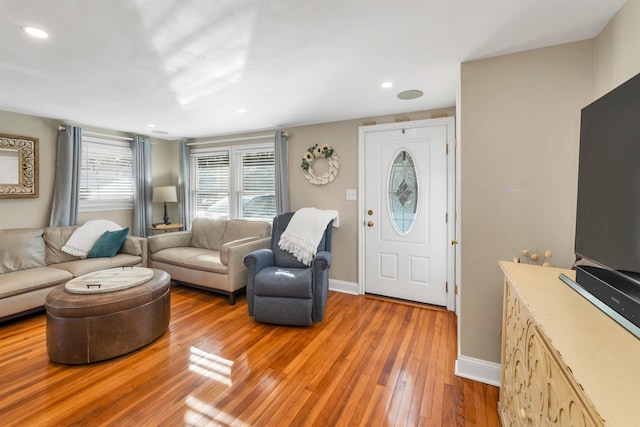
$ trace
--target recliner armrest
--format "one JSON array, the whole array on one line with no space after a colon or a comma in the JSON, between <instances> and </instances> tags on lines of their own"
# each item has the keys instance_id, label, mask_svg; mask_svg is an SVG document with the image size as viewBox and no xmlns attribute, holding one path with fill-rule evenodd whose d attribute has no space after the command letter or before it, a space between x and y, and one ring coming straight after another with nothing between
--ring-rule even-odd
<instances>
[{"instance_id":1,"label":"recliner armrest","mask_svg":"<svg viewBox=\"0 0 640 427\"><path fill-rule=\"evenodd\" d=\"M274 264L274 252L270 249L260 249L250 253L245 256L243 260L244 264L247 268L250 275L253 271L254 274L266 267L273 266Z\"/></svg>"},{"instance_id":2,"label":"recliner armrest","mask_svg":"<svg viewBox=\"0 0 640 427\"><path fill-rule=\"evenodd\" d=\"M243 257L243 262L247 269L247 285L246 292L248 309L249 315L253 316L254 298L254 287L255 277L257 273L264 268L274 265L275 256L272 250L267 248L268 249L259 249L249 253Z\"/></svg>"},{"instance_id":3,"label":"recliner armrest","mask_svg":"<svg viewBox=\"0 0 640 427\"><path fill-rule=\"evenodd\" d=\"M328 269L330 266L332 257L330 252L326 251L319 251L316 255L312 261L311 266L313 268L318 268L322 270Z\"/></svg>"}]
</instances>

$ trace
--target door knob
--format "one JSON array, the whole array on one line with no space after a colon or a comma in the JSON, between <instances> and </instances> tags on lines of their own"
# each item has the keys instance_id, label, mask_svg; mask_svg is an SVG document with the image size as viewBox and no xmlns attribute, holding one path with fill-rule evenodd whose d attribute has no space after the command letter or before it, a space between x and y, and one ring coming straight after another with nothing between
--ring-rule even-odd
<instances>
[{"instance_id":1,"label":"door knob","mask_svg":"<svg viewBox=\"0 0 640 427\"><path fill-rule=\"evenodd\" d=\"M373 227L374 223L371 221L370 220L367 224L368 227Z\"/></svg>"},{"instance_id":2,"label":"door knob","mask_svg":"<svg viewBox=\"0 0 640 427\"><path fill-rule=\"evenodd\" d=\"M457 245L458 243L458 241L454 239L452 240L451 241L451 245Z\"/></svg>"}]
</instances>

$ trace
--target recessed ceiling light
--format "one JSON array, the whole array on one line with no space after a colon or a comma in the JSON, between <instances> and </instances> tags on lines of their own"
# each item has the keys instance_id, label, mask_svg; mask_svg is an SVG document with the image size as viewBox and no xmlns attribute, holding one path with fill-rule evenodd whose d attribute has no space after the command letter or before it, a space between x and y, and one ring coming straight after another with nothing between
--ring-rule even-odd
<instances>
[{"instance_id":1,"label":"recessed ceiling light","mask_svg":"<svg viewBox=\"0 0 640 427\"><path fill-rule=\"evenodd\" d=\"M247 111L247 110L243 108L240 108L236 109L236 112L239 113L246 113Z\"/></svg>"},{"instance_id":2,"label":"recessed ceiling light","mask_svg":"<svg viewBox=\"0 0 640 427\"><path fill-rule=\"evenodd\" d=\"M393 86L393 83L391 82L383 82L381 85L382 88L389 88Z\"/></svg>"},{"instance_id":3,"label":"recessed ceiling light","mask_svg":"<svg viewBox=\"0 0 640 427\"><path fill-rule=\"evenodd\" d=\"M400 93L396 96L400 99L407 100L415 99L421 97L423 94L423 92L419 90L408 90Z\"/></svg>"},{"instance_id":4,"label":"recessed ceiling light","mask_svg":"<svg viewBox=\"0 0 640 427\"><path fill-rule=\"evenodd\" d=\"M153 128L156 126L153 124L147 124L147 127L149 128Z\"/></svg>"},{"instance_id":5,"label":"recessed ceiling light","mask_svg":"<svg viewBox=\"0 0 640 427\"><path fill-rule=\"evenodd\" d=\"M37 38L45 39L49 37L49 34L45 31L41 29L35 27L29 26L21 26L20 28L25 32L30 35Z\"/></svg>"}]
</instances>

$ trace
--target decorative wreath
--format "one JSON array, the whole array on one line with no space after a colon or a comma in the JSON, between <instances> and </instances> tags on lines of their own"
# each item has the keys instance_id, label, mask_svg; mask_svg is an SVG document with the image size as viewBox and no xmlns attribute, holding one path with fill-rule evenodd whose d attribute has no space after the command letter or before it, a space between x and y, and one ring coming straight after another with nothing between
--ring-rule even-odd
<instances>
[{"instance_id":1,"label":"decorative wreath","mask_svg":"<svg viewBox=\"0 0 640 427\"><path fill-rule=\"evenodd\" d=\"M333 148L326 144L321 145L317 144L313 146L309 147L303 157L301 166L305 173L305 177L311 184L318 185L324 185L334 181L338 173L339 165L339 159ZM322 157L326 158L328 162L329 168L322 176L318 176L312 166L314 159Z\"/></svg>"}]
</instances>

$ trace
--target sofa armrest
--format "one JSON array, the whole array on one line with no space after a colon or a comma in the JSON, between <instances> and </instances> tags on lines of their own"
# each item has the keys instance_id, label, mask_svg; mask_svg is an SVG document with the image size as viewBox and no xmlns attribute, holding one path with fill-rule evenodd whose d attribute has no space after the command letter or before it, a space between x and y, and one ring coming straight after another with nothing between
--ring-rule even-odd
<instances>
[{"instance_id":1,"label":"sofa armrest","mask_svg":"<svg viewBox=\"0 0 640 427\"><path fill-rule=\"evenodd\" d=\"M141 263L143 267L147 267L148 252L148 248L147 239L142 237L128 235L124 242L119 252L120 253L133 255L140 256L142 260Z\"/></svg>"},{"instance_id":2,"label":"sofa armrest","mask_svg":"<svg viewBox=\"0 0 640 427\"><path fill-rule=\"evenodd\" d=\"M229 253L232 248L246 244L250 242L255 242L264 238L256 236L253 237L248 237L239 239L223 244L220 249L220 260L224 265L228 265L228 261ZM245 254L252 251L251 250L247 250L243 246L242 250ZM262 246L258 247L262 249Z\"/></svg>"},{"instance_id":3,"label":"sofa armrest","mask_svg":"<svg viewBox=\"0 0 640 427\"><path fill-rule=\"evenodd\" d=\"M256 251L267 250L271 243L271 237L259 238L259 239L233 246L228 249L228 282L232 291L245 287L249 288L249 281L248 281L250 273L243 262L245 255ZM253 306L251 302L250 309L251 311Z\"/></svg>"},{"instance_id":4,"label":"sofa armrest","mask_svg":"<svg viewBox=\"0 0 640 427\"><path fill-rule=\"evenodd\" d=\"M231 245L225 250L227 251L226 258L226 265L230 268L244 269L243 259L246 254L259 249L265 249L269 247L271 241L271 237L265 237L263 238L256 238L238 239L238 244L234 245L230 242L226 244ZM221 247L221 263L223 256ZM245 240L250 239L249 242Z\"/></svg>"},{"instance_id":5,"label":"sofa armrest","mask_svg":"<svg viewBox=\"0 0 640 427\"><path fill-rule=\"evenodd\" d=\"M149 255L155 253L163 249L178 247L190 247L192 239L192 231L184 231L180 232L171 232L147 237Z\"/></svg>"}]
</instances>

